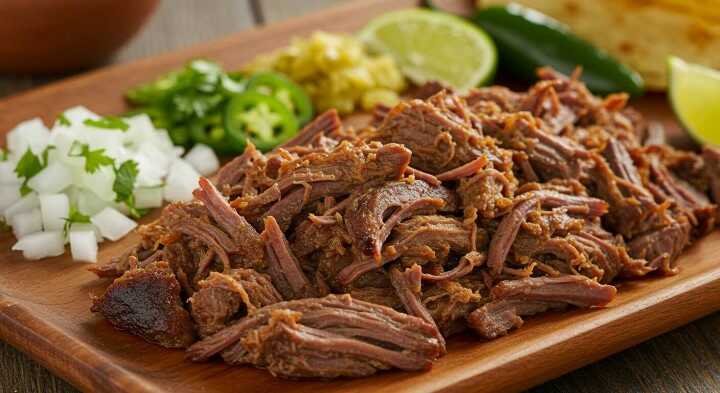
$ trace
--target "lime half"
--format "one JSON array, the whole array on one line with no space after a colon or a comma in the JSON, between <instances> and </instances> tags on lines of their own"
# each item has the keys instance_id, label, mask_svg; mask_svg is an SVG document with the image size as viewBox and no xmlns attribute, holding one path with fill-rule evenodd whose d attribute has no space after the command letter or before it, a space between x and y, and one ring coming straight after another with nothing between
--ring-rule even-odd
<instances>
[{"instance_id":1,"label":"lime half","mask_svg":"<svg viewBox=\"0 0 720 393\"><path fill-rule=\"evenodd\" d=\"M690 64L676 57L670 57L668 61L669 67L669 97L675 113L688 131L699 143L720 146L720 71L694 64Z\"/></svg>"},{"instance_id":2,"label":"lime half","mask_svg":"<svg viewBox=\"0 0 720 393\"><path fill-rule=\"evenodd\" d=\"M478 27L458 17L428 10L412 9L388 13L372 20L359 34L360 39L366 44L371 51L392 56L397 62L401 70L409 79L418 84L433 80L445 83L463 92L472 87L488 83L493 79L497 61L496 49L490 37Z\"/></svg>"}]
</instances>

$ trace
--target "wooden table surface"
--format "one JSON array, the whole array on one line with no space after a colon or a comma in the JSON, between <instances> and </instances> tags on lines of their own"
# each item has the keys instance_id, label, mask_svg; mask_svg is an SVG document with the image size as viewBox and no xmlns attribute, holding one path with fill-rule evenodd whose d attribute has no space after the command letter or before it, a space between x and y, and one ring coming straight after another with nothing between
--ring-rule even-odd
<instances>
[{"instance_id":1,"label":"wooden table surface","mask_svg":"<svg viewBox=\"0 0 720 393\"><path fill-rule=\"evenodd\" d=\"M583 368L533 389L534 393L555 392L720 392L720 312L712 315L594 364ZM231 33L259 24L277 21L348 0L164 0L143 31L112 60L122 62L171 50ZM56 377L20 352L0 341L0 393L64 393L77 392L71 385ZM0 97L46 83L59 77L34 77L1 75L0 80Z\"/></svg>"}]
</instances>

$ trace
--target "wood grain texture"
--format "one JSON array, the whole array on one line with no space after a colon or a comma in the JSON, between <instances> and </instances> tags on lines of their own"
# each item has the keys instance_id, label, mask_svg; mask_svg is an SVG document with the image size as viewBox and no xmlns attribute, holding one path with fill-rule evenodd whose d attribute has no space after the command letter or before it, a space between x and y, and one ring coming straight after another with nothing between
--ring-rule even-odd
<instances>
[{"instance_id":1,"label":"wood grain texture","mask_svg":"<svg viewBox=\"0 0 720 393\"><path fill-rule=\"evenodd\" d=\"M154 378L170 378L170 386L175 386L183 371L179 354L159 350L136 339L113 331L105 323L87 315L87 293L98 290L100 286L76 264L52 260L28 266L28 262L5 264L5 255L0 255L0 297L23 307L0 305L0 314L43 326L48 321L71 326L64 336L16 337L11 340L18 346L32 339L35 346L92 335L94 345L73 346L76 356L120 354L126 357L121 367ZM720 326L720 315L713 315L534 389L533 392L680 391L694 392L720 391L720 340L716 337ZM511 365L504 367L526 369L528 375L558 356L573 362L570 368L580 367L582 362L574 362L570 347L560 346L542 362L524 364L512 359L478 358L478 354L468 350L481 345L471 337L461 337L452 344L450 352L459 354L454 360L444 358L430 374L419 375L396 373L383 377L376 391L396 391L402 386L419 386L429 378L436 378L441 368L473 362L479 368L487 368L489 363ZM649 328L667 330L700 308L717 306L718 287L709 287L700 291L696 296L676 304L668 299L665 313L660 316L651 309L647 318L659 321L653 326L616 321L613 329L596 341L589 353L582 353L586 362L603 356L621 335L645 336ZM0 347L0 392L75 392L71 387L3 343ZM231 370L221 364L193 366L189 383L201 384L203 378L217 379L216 374L227 374L227 386L238 386L238 373L253 378L253 384L266 392L290 386L302 391L329 390L331 385L320 383L284 385L255 370ZM554 315L530 323L523 334L513 335L508 345L514 342L524 350L530 345L542 345L543 330L554 326L572 330L568 323L582 321L598 313L617 312L627 303L613 309L577 315L573 313L566 318ZM63 108L71 99L49 87L50 96L29 94L12 105L36 105L27 109L26 117L43 111ZM623 296L641 291L644 285L691 285L699 283L688 279L696 265L684 271L682 277L638 283L623 289ZM168 25L147 38L159 42L180 42L176 35L203 28L191 25L197 18L185 19L192 27ZM163 58L157 63L130 69L134 72L144 72L135 80L144 80L183 60L190 53ZM113 80L117 85L112 89L107 89L97 105L110 111L123 105L117 96L125 84L102 72L98 80ZM100 370L87 370L85 390L109 391L114 385L92 382L99 372L113 374L118 369L95 366ZM207 50L231 66L244 58L234 54L223 55L232 45L211 44ZM0 94L7 94L16 84L25 87L35 84L35 80L27 79L14 82L6 80L0 81ZM19 120L13 117L6 119L6 106L0 105L0 131ZM683 267L708 251L702 248L707 240L690 251L696 254L684 258ZM53 278L48 281L37 277L20 285L12 282L14 277L39 275ZM353 29L358 25L339 20L329 24L335 30ZM274 46L263 38L246 40L264 50ZM77 320L70 314L58 319L57 312L69 308L85 316ZM79 94L90 85L74 81L70 90ZM222 34L234 27L211 25L204 27ZM66 287L77 280L87 284L79 292ZM156 362L149 368L140 368L135 361L146 362L145 356ZM341 382L333 385L348 389L358 386L358 382ZM216 8L199 9L195 12L224 12L221 5ZM635 309L641 309L643 304L636 299L627 301ZM469 390L485 388L481 381L467 386ZM61 362L68 362L60 353L49 353ZM135 49L127 49L149 54L156 49ZM292 23L283 28L298 32L297 26ZM98 100L100 93L91 91L87 96ZM64 377L73 379L79 376L59 371ZM7 250L9 240L5 238L0 250ZM19 328L5 334L22 334L23 330ZM259 2L278 4L286 1L271 0ZM213 6L226 3L219 0L210 0ZM660 103L657 97L651 105L656 108ZM486 353L492 354L492 345L486 347ZM30 316L16 308L32 311ZM102 250L105 257L114 251ZM323 23L323 18L318 18L315 25ZM131 378L127 383L131 386L136 382ZM49 287L61 288L46 292ZM232 21L218 16L228 24ZM452 377L462 379L456 372ZM155 47L162 52L162 44ZM213 391L205 384L206 391Z\"/></svg>"}]
</instances>

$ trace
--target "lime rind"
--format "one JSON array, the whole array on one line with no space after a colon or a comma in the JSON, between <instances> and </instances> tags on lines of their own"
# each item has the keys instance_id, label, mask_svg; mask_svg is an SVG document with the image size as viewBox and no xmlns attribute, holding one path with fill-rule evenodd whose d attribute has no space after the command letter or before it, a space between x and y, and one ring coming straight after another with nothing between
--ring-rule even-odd
<instances>
[{"instance_id":1,"label":"lime rind","mask_svg":"<svg viewBox=\"0 0 720 393\"><path fill-rule=\"evenodd\" d=\"M668 75L669 97L671 105L676 115L683 126L698 143L720 146L720 71L694 64L690 64L677 57L668 57Z\"/></svg>"},{"instance_id":2,"label":"lime rind","mask_svg":"<svg viewBox=\"0 0 720 393\"><path fill-rule=\"evenodd\" d=\"M497 53L494 43L488 35L478 27L456 16L426 10L412 9L387 13L373 20L359 33L359 37L371 51L390 55L396 60L400 68L409 79L418 84L431 80L443 82L463 92L473 87L489 83L493 80L497 64Z\"/></svg>"}]
</instances>

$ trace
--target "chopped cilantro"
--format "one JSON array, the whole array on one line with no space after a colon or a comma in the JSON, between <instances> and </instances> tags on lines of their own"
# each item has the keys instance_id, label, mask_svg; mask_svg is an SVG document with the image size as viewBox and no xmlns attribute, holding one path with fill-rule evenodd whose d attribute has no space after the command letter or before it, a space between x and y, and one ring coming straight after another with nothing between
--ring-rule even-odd
<instances>
[{"instance_id":1,"label":"chopped cilantro","mask_svg":"<svg viewBox=\"0 0 720 393\"><path fill-rule=\"evenodd\" d=\"M65 115L65 113L61 113L57 118L56 123L57 123L63 126L71 126L71 122L69 120Z\"/></svg>"},{"instance_id":2,"label":"chopped cilantro","mask_svg":"<svg viewBox=\"0 0 720 393\"><path fill-rule=\"evenodd\" d=\"M8 151L3 148L0 148L0 162L9 160L8 159Z\"/></svg>"},{"instance_id":3,"label":"chopped cilantro","mask_svg":"<svg viewBox=\"0 0 720 393\"><path fill-rule=\"evenodd\" d=\"M94 173L102 166L113 166L115 163L114 159L105 154L105 149L90 150L89 145L80 143L76 141L72 144L67 156L76 157L85 157L85 171L89 173Z\"/></svg>"},{"instance_id":4,"label":"chopped cilantro","mask_svg":"<svg viewBox=\"0 0 720 393\"><path fill-rule=\"evenodd\" d=\"M78 211L75 206L70 205L69 217L64 218L65 222L63 230L66 237L69 232L71 228L74 223L90 223L90 217Z\"/></svg>"},{"instance_id":5,"label":"chopped cilantro","mask_svg":"<svg viewBox=\"0 0 720 393\"><path fill-rule=\"evenodd\" d=\"M109 129L118 129L126 132L129 128L129 124L120 118L113 116L108 116L98 119L86 119L83 123L86 125L98 128Z\"/></svg>"},{"instance_id":6,"label":"chopped cilantro","mask_svg":"<svg viewBox=\"0 0 720 393\"><path fill-rule=\"evenodd\" d=\"M8 232L11 230L11 226L8 224L6 222L4 218L0 218L0 233L3 232Z\"/></svg>"},{"instance_id":7,"label":"chopped cilantro","mask_svg":"<svg viewBox=\"0 0 720 393\"><path fill-rule=\"evenodd\" d=\"M131 216L138 218L144 213L135 207L135 200L133 192L135 182L139 172L137 162L133 160L127 160L115 169L115 180L113 186L113 190L116 194L116 201L124 203L129 209Z\"/></svg>"},{"instance_id":8,"label":"chopped cilantro","mask_svg":"<svg viewBox=\"0 0 720 393\"><path fill-rule=\"evenodd\" d=\"M20 177L24 177L29 179L38 173L43 169L43 163L40 157L34 154L29 147L18 162L14 171Z\"/></svg>"},{"instance_id":9,"label":"chopped cilantro","mask_svg":"<svg viewBox=\"0 0 720 393\"><path fill-rule=\"evenodd\" d=\"M21 185L20 192L23 197L33 190L26 184L31 178L44 169L47 163L47 153L49 149L46 149L43 153L44 163L42 159L34 154L29 147L18 162L14 171L19 178L24 178L23 184Z\"/></svg>"}]
</instances>

